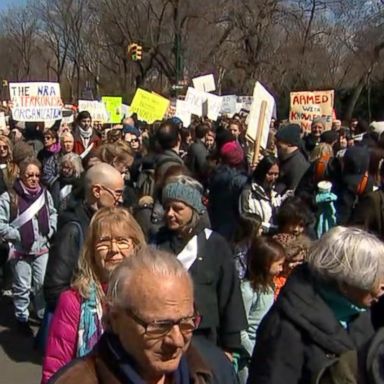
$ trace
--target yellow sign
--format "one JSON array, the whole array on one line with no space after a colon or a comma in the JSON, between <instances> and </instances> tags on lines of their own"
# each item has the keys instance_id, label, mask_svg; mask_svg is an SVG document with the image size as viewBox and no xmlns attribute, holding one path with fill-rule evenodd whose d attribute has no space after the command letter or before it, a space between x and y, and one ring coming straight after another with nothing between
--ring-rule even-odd
<instances>
[{"instance_id":1,"label":"yellow sign","mask_svg":"<svg viewBox=\"0 0 384 384\"><path fill-rule=\"evenodd\" d=\"M132 102L130 109L130 113L137 113L139 119L145 121L150 124L157 120L161 120L164 116L168 109L169 105L169 100L163 97L153 93L151 93L139 88L137 90Z\"/></svg>"},{"instance_id":2,"label":"yellow sign","mask_svg":"<svg viewBox=\"0 0 384 384\"><path fill-rule=\"evenodd\" d=\"M292 123L296 123L302 126L307 130L310 128L311 122L316 118L324 118L326 125L326 129L331 129L333 112L334 98L334 90L328 91L300 92L291 92L290 97L290 114L289 121Z\"/></svg>"},{"instance_id":3,"label":"yellow sign","mask_svg":"<svg viewBox=\"0 0 384 384\"><path fill-rule=\"evenodd\" d=\"M121 121L123 117L121 110L122 104L122 97L102 97L102 101L105 105L107 111L108 117L108 123L115 124L119 124Z\"/></svg>"}]
</instances>

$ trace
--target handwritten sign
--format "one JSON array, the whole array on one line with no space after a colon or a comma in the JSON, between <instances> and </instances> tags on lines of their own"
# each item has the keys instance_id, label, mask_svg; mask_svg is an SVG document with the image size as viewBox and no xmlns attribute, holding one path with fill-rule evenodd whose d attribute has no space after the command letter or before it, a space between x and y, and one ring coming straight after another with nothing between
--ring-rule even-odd
<instances>
[{"instance_id":1,"label":"handwritten sign","mask_svg":"<svg viewBox=\"0 0 384 384\"><path fill-rule=\"evenodd\" d=\"M189 86L186 96L185 100L189 107L191 113L199 116L203 116L203 106L206 111L208 118L212 120L216 120L220 112L222 105L222 98L219 96L205 92L202 92L190 87Z\"/></svg>"},{"instance_id":2,"label":"handwritten sign","mask_svg":"<svg viewBox=\"0 0 384 384\"><path fill-rule=\"evenodd\" d=\"M321 117L323 118L326 124L326 129L331 129L332 125L332 121L334 100L334 93L333 89L328 91L300 92L291 92L290 97L290 111L289 120L290 122L299 124L307 130L310 126L313 119Z\"/></svg>"},{"instance_id":3,"label":"handwritten sign","mask_svg":"<svg viewBox=\"0 0 384 384\"><path fill-rule=\"evenodd\" d=\"M105 104L96 100L79 100L78 103L79 108L79 112L85 111L89 112L91 116L93 121L98 121L102 123L107 122L108 119L108 115L106 109Z\"/></svg>"},{"instance_id":4,"label":"handwritten sign","mask_svg":"<svg viewBox=\"0 0 384 384\"><path fill-rule=\"evenodd\" d=\"M248 128L246 133L247 137L254 142L257 137L257 133L258 128L262 130L260 137L260 146L265 149L267 147L268 137L270 127L270 123L273 113L275 105L275 101L273 96L266 90L260 82L256 82L253 94L253 100L248 118ZM259 117L260 117L261 105L264 100L266 102L266 106L264 115L261 122L261 127L258 127Z\"/></svg>"},{"instance_id":5,"label":"handwritten sign","mask_svg":"<svg viewBox=\"0 0 384 384\"><path fill-rule=\"evenodd\" d=\"M188 103L186 101L182 100L176 100L176 107L175 116L182 120L185 127L188 127L191 123L191 116L190 107Z\"/></svg>"},{"instance_id":6,"label":"handwritten sign","mask_svg":"<svg viewBox=\"0 0 384 384\"><path fill-rule=\"evenodd\" d=\"M161 120L164 116L168 109L169 105L169 100L157 94L149 92L139 88L136 93L131 104L130 111L132 113L137 113L140 119L145 121L150 124L157 120Z\"/></svg>"},{"instance_id":7,"label":"handwritten sign","mask_svg":"<svg viewBox=\"0 0 384 384\"><path fill-rule=\"evenodd\" d=\"M123 118L121 110L122 102L122 97L110 97L104 96L103 98L102 96L102 101L105 105L106 110L107 112L108 118L107 122L113 124L119 124Z\"/></svg>"},{"instance_id":8,"label":"handwritten sign","mask_svg":"<svg viewBox=\"0 0 384 384\"><path fill-rule=\"evenodd\" d=\"M11 110L13 119L17 121L43 122L48 121L57 120L62 118L62 103L60 91L60 86L58 83L42 82L28 82L26 83L10 83L9 85L10 97L12 106Z\"/></svg>"},{"instance_id":9,"label":"handwritten sign","mask_svg":"<svg viewBox=\"0 0 384 384\"><path fill-rule=\"evenodd\" d=\"M209 75L202 76L192 79L193 85L196 90L203 92L211 92L216 90L215 82L213 74L209 74Z\"/></svg>"},{"instance_id":10,"label":"handwritten sign","mask_svg":"<svg viewBox=\"0 0 384 384\"><path fill-rule=\"evenodd\" d=\"M225 96L222 96L222 102L221 113L224 114L232 115L236 113L237 111L236 104L237 100L237 96L235 95L229 95Z\"/></svg>"}]
</instances>

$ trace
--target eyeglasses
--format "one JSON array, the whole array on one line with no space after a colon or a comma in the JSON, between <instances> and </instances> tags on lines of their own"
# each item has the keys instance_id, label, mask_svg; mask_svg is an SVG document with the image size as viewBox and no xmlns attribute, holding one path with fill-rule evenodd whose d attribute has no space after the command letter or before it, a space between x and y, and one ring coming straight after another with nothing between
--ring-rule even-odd
<instances>
[{"instance_id":1,"label":"eyeglasses","mask_svg":"<svg viewBox=\"0 0 384 384\"><path fill-rule=\"evenodd\" d=\"M108 192L114 199L115 201L119 201L123 193L123 190L113 190L109 188L102 185L101 184L101 188Z\"/></svg>"},{"instance_id":2,"label":"eyeglasses","mask_svg":"<svg viewBox=\"0 0 384 384\"><path fill-rule=\"evenodd\" d=\"M139 139L130 139L132 140L127 140L127 141L129 144L134 143L138 143L139 141Z\"/></svg>"},{"instance_id":3,"label":"eyeglasses","mask_svg":"<svg viewBox=\"0 0 384 384\"><path fill-rule=\"evenodd\" d=\"M192 315L194 316L185 317L175 321L173 320L156 320L149 322L147 322L141 319L130 310L129 308L124 309L128 316L132 318L134 321L143 327L145 331L145 335L151 338L160 338L166 336L172 329L176 324L179 328L181 333L186 336L190 334L199 327L201 320L201 316L198 314Z\"/></svg>"},{"instance_id":4,"label":"eyeglasses","mask_svg":"<svg viewBox=\"0 0 384 384\"><path fill-rule=\"evenodd\" d=\"M51 140L54 138L50 136L44 136L44 139L47 140Z\"/></svg>"},{"instance_id":5,"label":"eyeglasses","mask_svg":"<svg viewBox=\"0 0 384 384\"><path fill-rule=\"evenodd\" d=\"M100 237L96 243L96 248L100 251L107 251L112 248L114 242L116 245L121 251L129 249L133 247L133 243L131 239L128 239L120 237L113 238L109 237Z\"/></svg>"},{"instance_id":6,"label":"eyeglasses","mask_svg":"<svg viewBox=\"0 0 384 384\"><path fill-rule=\"evenodd\" d=\"M25 174L25 177L28 178L33 178L34 177L39 178L40 176L40 174L36 174L35 173L31 174Z\"/></svg>"},{"instance_id":7,"label":"eyeglasses","mask_svg":"<svg viewBox=\"0 0 384 384\"><path fill-rule=\"evenodd\" d=\"M9 147L8 146L4 146L0 145L0 149L2 150L5 149L9 149Z\"/></svg>"}]
</instances>

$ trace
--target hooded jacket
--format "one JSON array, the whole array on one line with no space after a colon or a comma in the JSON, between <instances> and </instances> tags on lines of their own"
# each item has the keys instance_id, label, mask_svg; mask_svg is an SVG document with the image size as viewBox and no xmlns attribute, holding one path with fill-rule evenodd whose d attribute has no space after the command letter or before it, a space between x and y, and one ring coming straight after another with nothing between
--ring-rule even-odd
<instances>
[{"instance_id":1,"label":"hooded jacket","mask_svg":"<svg viewBox=\"0 0 384 384\"><path fill-rule=\"evenodd\" d=\"M348 351L361 348L372 336L374 331L369 310L358 314L349 322L348 329L343 328L336 318L332 310L319 293L314 282L314 278L307 265L302 265L292 273L277 300L258 328L257 341L253 354L250 369L248 384L293 384L297 383L308 384L329 364L330 360Z\"/></svg>"}]
</instances>

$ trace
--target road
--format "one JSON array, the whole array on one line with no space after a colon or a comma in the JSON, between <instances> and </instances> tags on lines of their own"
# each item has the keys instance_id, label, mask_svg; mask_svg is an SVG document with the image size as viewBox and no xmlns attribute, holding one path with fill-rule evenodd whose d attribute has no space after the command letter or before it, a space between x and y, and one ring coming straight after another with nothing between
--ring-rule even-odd
<instances>
[{"instance_id":1,"label":"road","mask_svg":"<svg viewBox=\"0 0 384 384\"><path fill-rule=\"evenodd\" d=\"M15 322L13 314L13 309L12 302L10 297L0 296L0 384L39 384L41 377L41 358L38 353L33 348L33 338L20 335L15 328ZM37 329L35 325L33 329L36 333Z\"/></svg>"}]
</instances>

